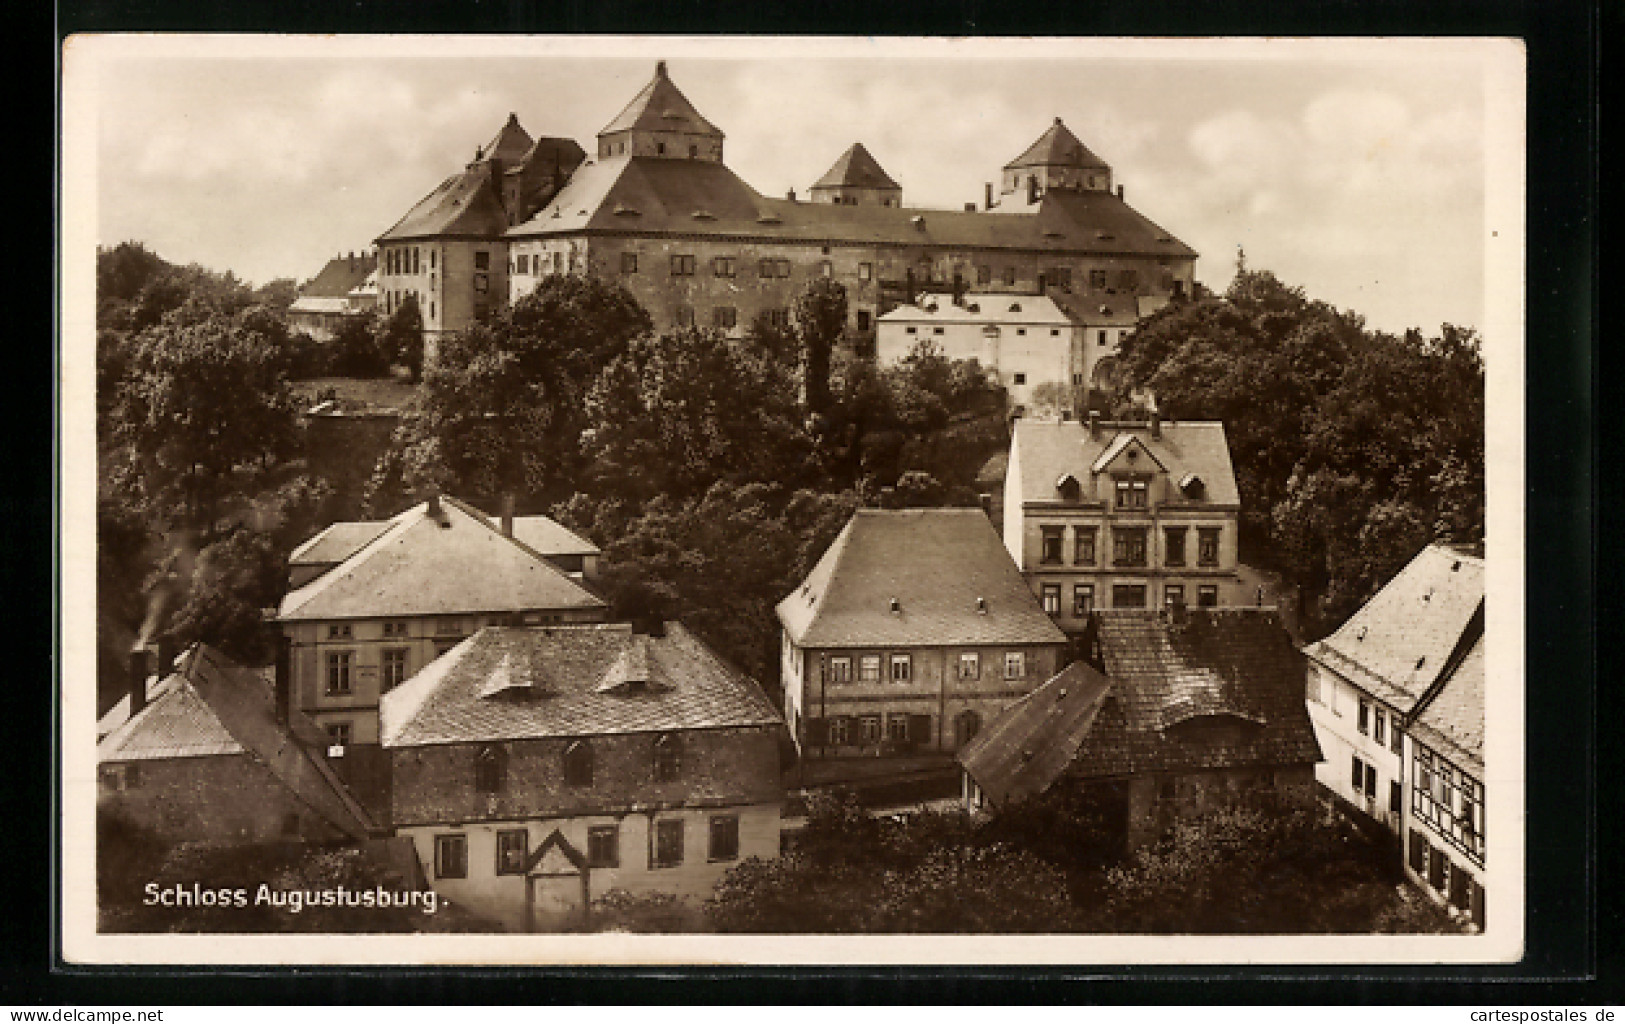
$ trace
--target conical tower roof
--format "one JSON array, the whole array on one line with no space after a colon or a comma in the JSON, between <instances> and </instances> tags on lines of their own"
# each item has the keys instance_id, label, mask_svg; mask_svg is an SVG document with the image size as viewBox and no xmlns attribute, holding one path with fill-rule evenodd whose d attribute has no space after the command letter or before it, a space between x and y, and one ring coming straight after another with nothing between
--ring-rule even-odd
<instances>
[{"instance_id":1,"label":"conical tower roof","mask_svg":"<svg viewBox=\"0 0 1625 1024\"><path fill-rule=\"evenodd\" d=\"M1062 122L1061 117L1056 117L1052 125L1021 155L1006 165L1005 169L1040 166L1056 166L1109 169L1109 165L1094 154L1078 140Z\"/></svg>"},{"instance_id":2,"label":"conical tower roof","mask_svg":"<svg viewBox=\"0 0 1625 1024\"><path fill-rule=\"evenodd\" d=\"M599 132L600 136L631 130L681 132L722 136L722 132L709 123L693 106L670 80L664 61L659 61L654 77L614 120Z\"/></svg>"},{"instance_id":3,"label":"conical tower roof","mask_svg":"<svg viewBox=\"0 0 1625 1024\"><path fill-rule=\"evenodd\" d=\"M533 140L520 125L516 114L510 113L509 118L493 139L481 151L483 158L500 160L505 164L511 165L522 159L533 145Z\"/></svg>"},{"instance_id":4,"label":"conical tower roof","mask_svg":"<svg viewBox=\"0 0 1625 1024\"><path fill-rule=\"evenodd\" d=\"M883 169L860 142L854 144L840 156L831 168L813 185L813 189L848 187L878 189L896 189L900 187Z\"/></svg>"}]
</instances>

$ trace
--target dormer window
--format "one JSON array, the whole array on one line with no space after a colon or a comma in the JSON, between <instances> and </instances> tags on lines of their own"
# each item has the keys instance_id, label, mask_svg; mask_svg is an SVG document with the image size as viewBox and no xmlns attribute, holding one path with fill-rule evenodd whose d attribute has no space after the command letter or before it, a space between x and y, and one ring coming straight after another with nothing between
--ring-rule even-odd
<instances>
[{"instance_id":1,"label":"dormer window","mask_svg":"<svg viewBox=\"0 0 1625 1024\"><path fill-rule=\"evenodd\" d=\"M1123 509L1142 509L1148 506L1148 482L1142 479L1116 479L1115 485L1116 495L1116 507ZM1129 455L1133 455L1135 450L1131 449Z\"/></svg>"},{"instance_id":2,"label":"dormer window","mask_svg":"<svg viewBox=\"0 0 1625 1024\"><path fill-rule=\"evenodd\" d=\"M1057 482L1057 490L1063 499L1067 501L1078 501L1082 490L1079 481L1071 474L1064 474Z\"/></svg>"}]
</instances>

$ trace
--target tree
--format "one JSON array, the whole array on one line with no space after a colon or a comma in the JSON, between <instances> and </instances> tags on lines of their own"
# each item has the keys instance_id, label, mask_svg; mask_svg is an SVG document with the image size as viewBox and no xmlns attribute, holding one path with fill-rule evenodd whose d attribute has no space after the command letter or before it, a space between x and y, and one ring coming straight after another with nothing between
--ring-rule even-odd
<instances>
[{"instance_id":1,"label":"tree","mask_svg":"<svg viewBox=\"0 0 1625 1024\"><path fill-rule=\"evenodd\" d=\"M395 447L382 458L367 499L375 514L389 514L395 504L425 485L449 486L475 501L495 501L510 493L531 506L564 497L574 489L584 462L579 442L586 423L586 396L602 371L652 326L648 317L623 287L593 278L560 275L544 278L533 292L492 317L442 341L436 364L424 377L419 412L404 422Z\"/></svg>"},{"instance_id":2,"label":"tree","mask_svg":"<svg viewBox=\"0 0 1625 1024\"><path fill-rule=\"evenodd\" d=\"M829 404L829 380L831 353L844 334L848 311L846 289L831 278L816 278L798 298L795 305L794 320L803 355L806 407L813 413L822 413Z\"/></svg>"},{"instance_id":3,"label":"tree","mask_svg":"<svg viewBox=\"0 0 1625 1024\"><path fill-rule=\"evenodd\" d=\"M388 376L392 354L386 346L389 342L388 329L393 320L385 321L380 313L367 316L353 316L342 319L330 342L331 354L327 361L327 371L336 376L356 378L378 378Z\"/></svg>"},{"instance_id":4,"label":"tree","mask_svg":"<svg viewBox=\"0 0 1625 1024\"><path fill-rule=\"evenodd\" d=\"M720 479L740 484L753 481L810 482L820 475L795 395L795 381L776 360L747 351L715 333L690 329L668 335L633 340L627 351L604 368L586 397L586 430L582 436L582 453L593 467L591 475L596 492L642 502L659 494L683 499L701 494Z\"/></svg>"},{"instance_id":5,"label":"tree","mask_svg":"<svg viewBox=\"0 0 1625 1024\"><path fill-rule=\"evenodd\" d=\"M388 361L408 369L413 384L421 381L424 357L423 329L421 313L416 296L409 294L388 318L373 325L377 336L377 347Z\"/></svg>"}]
</instances>

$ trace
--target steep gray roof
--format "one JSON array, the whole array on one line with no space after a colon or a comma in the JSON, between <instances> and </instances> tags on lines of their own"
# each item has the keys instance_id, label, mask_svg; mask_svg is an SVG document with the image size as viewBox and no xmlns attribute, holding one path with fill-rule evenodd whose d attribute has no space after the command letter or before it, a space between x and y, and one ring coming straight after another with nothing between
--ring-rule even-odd
<instances>
[{"instance_id":1,"label":"steep gray roof","mask_svg":"<svg viewBox=\"0 0 1625 1024\"><path fill-rule=\"evenodd\" d=\"M1484 593L1484 560L1435 544L1420 551L1410 563L1330 636L1308 646L1304 653L1407 715L1448 667L1453 653L1464 653L1472 642L1475 617L1481 634Z\"/></svg>"},{"instance_id":2,"label":"steep gray roof","mask_svg":"<svg viewBox=\"0 0 1625 1024\"><path fill-rule=\"evenodd\" d=\"M1034 691L1004 709L959 752L956 758L994 804L1035 796L1045 791L1063 774L1084 741L1111 687L1110 680L1085 662L1078 660Z\"/></svg>"},{"instance_id":3,"label":"steep gray roof","mask_svg":"<svg viewBox=\"0 0 1625 1024\"><path fill-rule=\"evenodd\" d=\"M416 239L447 235L489 237L499 237L507 227L507 216L493 178L492 164L487 160L480 160L443 180L432 192L410 209L406 215L378 237L379 242Z\"/></svg>"},{"instance_id":4,"label":"steep gray roof","mask_svg":"<svg viewBox=\"0 0 1625 1024\"><path fill-rule=\"evenodd\" d=\"M776 606L779 619L798 646L841 647L1064 643L1065 636L1042 610L982 509L858 510L800 586ZM895 597L899 610L890 610Z\"/></svg>"},{"instance_id":5,"label":"steep gray roof","mask_svg":"<svg viewBox=\"0 0 1625 1024\"><path fill-rule=\"evenodd\" d=\"M380 707L381 743L386 747L654 731L732 728L782 724L782 718L755 681L728 665L680 623L672 622L660 638L637 633L627 624L606 624L551 627L486 627L383 696Z\"/></svg>"},{"instance_id":6,"label":"steep gray roof","mask_svg":"<svg viewBox=\"0 0 1625 1024\"><path fill-rule=\"evenodd\" d=\"M358 521L342 521L331 524L297 547L289 556L289 565L335 565L345 560L375 539L401 517L388 520ZM515 516L513 526L514 537L543 556L599 553L598 547L546 516ZM487 515L487 522L500 528L500 517Z\"/></svg>"},{"instance_id":7,"label":"steep gray roof","mask_svg":"<svg viewBox=\"0 0 1625 1024\"><path fill-rule=\"evenodd\" d=\"M1081 480L1105 453L1132 440L1143 445L1176 483L1189 474L1199 475L1205 486L1202 498L1188 498L1176 493L1170 501L1199 507L1239 505L1240 499L1222 422L1163 421L1160 438L1152 438L1148 424L1102 424L1098 438L1090 438L1088 425L1080 421L1048 421L1021 419L1015 425L1012 441L1012 460L1020 474L1019 492L1023 501L1055 500L1057 480L1069 472Z\"/></svg>"},{"instance_id":8,"label":"steep gray roof","mask_svg":"<svg viewBox=\"0 0 1625 1024\"><path fill-rule=\"evenodd\" d=\"M278 618L285 621L417 616L604 607L604 602L581 587L517 538L505 537L482 512L453 498L442 496L440 517L431 515L427 501L392 519L385 530L333 569L283 597Z\"/></svg>"},{"instance_id":9,"label":"steep gray roof","mask_svg":"<svg viewBox=\"0 0 1625 1024\"><path fill-rule=\"evenodd\" d=\"M853 143L811 188L817 189L836 188L899 189L899 185L889 176L861 143Z\"/></svg>"},{"instance_id":10,"label":"steep gray roof","mask_svg":"<svg viewBox=\"0 0 1625 1024\"><path fill-rule=\"evenodd\" d=\"M669 78L664 60L657 63L655 75L650 81L607 126L600 131L600 136L627 130L684 132L717 135L723 134L700 114Z\"/></svg>"},{"instance_id":11,"label":"steep gray roof","mask_svg":"<svg viewBox=\"0 0 1625 1024\"><path fill-rule=\"evenodd\" d=\"M1050 127L1023 153L1004 167L1010 169L1040 166L1064 166L1082 168L1108 168L1107 164L1085 147L1063 123L1060 117L1056 117Z\"/></svg>"},{"instance_id":12,"label":"steep gray roof","mask_svg":"<svg viewBox=\"0 0 1625 1024\"><path fill-rule=\"evenodd\" d=\"M1485 672L1484 639L1480 633L1454 670L1440 681L1410 725L1414 736L1463 769L1478 769L1473 774L1482 781L1485 716Z\"/></svg>"}]
</instances>

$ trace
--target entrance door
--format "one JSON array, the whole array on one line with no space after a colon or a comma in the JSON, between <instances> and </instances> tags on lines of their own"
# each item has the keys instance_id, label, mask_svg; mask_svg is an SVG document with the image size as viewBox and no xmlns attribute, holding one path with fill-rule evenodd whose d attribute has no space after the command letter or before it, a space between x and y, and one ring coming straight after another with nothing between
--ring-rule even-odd
<instances>
[{"instance_id":1,"label":"entrance door","mask_svg":"<svg viewBox=\"0 0 1625 1024\"><path fill-rule=\"evenodd\" d=\"M541 932L573 931L581 927L585 919L584 895L581 876L574 872L567 874L530 875L531 897L531 930Z\"/></svg>"}]
</instances>

